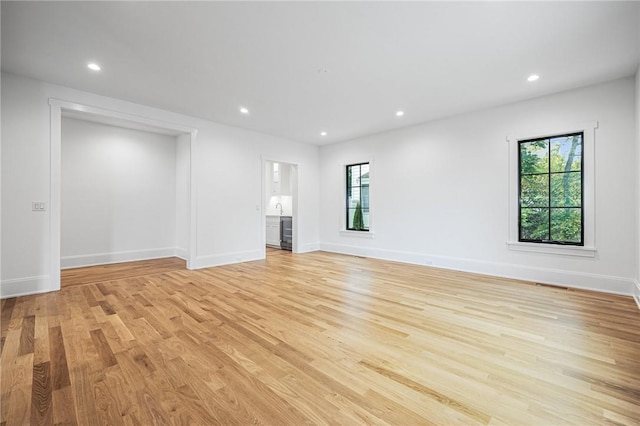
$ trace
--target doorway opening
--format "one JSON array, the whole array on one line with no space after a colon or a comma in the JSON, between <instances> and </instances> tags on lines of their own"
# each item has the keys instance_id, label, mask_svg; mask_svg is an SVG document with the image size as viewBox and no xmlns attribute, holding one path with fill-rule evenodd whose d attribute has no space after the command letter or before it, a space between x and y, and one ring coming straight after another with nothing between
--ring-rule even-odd
<instances>
[{"instance_id":1,"label":"doorway opening","mask_svg":"<svg viewBox=\"0 0 640 426\"><path fill-rule=\"evenodd\" d=\"M264 238L265 256L290 254L298 251L297 215L298 209L297 203L298 181L298 165L274 160L263 160L263 204L262 208L264 224Z\"/></svg>"},{"instance_id":2,"label":"doorway opening","mask_svg":"<svg viewBox=\"0 0 640 426\"><path fill-rule=\"evenodd\" d=\"M75 103L51 99L51 187L50 210L50 276L52 289L60 289L62 269L177 256L185 261L188 269L192 266L196 257L195 230L194 168L193 164L196 130L182 126L157 120ZM163 229L166 241L153 241L154 236L143 221L157 218L162 207L171 209L171 213L165 215L167 220L155 224L156 230L165 226L170 230ZM147 157L144 144L170 164L173 169L158 186L153 183L160 175L162 166L154 163L154 157ZM72 169L68 155L71 151L78 156L79 163L94 161L93 167L76 163ZM73 129L75 139L72 143L66 140L70 133L65 131L65 157L63 159L63 121L67 130ZM125 144L126 135L134 133L140 137L134 142ZM137 250L127 250L126 245L137 240ZM72 248L85 246L84 252L73 253ZM155 200L153 203L138 203L138 198ZM81 143L85 139L105 139L86 144ZM97 127L101 129L97 137L92 133ZM89 221L76 227L73 222ZM78 182L83 177L94 182ZM153 195L145 193L147 188L152 188ZM126 221L130 218L136 218L133 223ZM106 216L105 220L99 222L100 216ZM85 210L91 214L83 216ZM79 188L69 188L70 184Z\"/></svg>"}]
</instances>

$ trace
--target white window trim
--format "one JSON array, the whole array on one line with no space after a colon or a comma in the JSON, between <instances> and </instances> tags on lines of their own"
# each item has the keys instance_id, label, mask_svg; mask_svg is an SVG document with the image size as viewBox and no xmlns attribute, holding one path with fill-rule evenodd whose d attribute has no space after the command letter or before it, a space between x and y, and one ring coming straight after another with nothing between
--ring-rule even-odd
<instances>
[{"instance_id":1,"label":"white window trim","mask_svg":"<svg viewBox=\"0 0 640 426\"><path fill-rule=\"evenodd\" d=\"M343 229L338 232L342 236L351 237L364 238L368 238L370 239L375 238L375 234L372 233L370 228L369 231L356 231Z\"/></svg>"},{"instance_id":2,"label":"white window trim","mask_svg":"<svg viewBox=\"0 0 640 426\"><path fill-rule=\"evenodd\" d=\"M342 190L339 192L342 198L340 215L341 215L339 234L340 236L349 237L369 238L370 239L375 238L374 230L373 211L373 187L374 175L373 171L374 167L374 158L361 158L346 162L340 164L341 170L341 180ZM347 165L359 164L362 163L369 163L369 231L356 231L347 229L346 208L347 210L346 199L346 178L347 180L346 169Z\"/></svg>"},{"instance_id":3,"label":"white window trim","mask_svg":"<svg viewBox=\"0 0 640 426\"><path fill-rule=\"evenodd\" d=\"M511 250L561 255L587 257L595 257L596 252L595 237L595 131L598 127L598 121L553 128L547 128L536 131L507 136L509 155L509 232L506 246ZM519 141L535 139L576 132L583 132L583 178L584 246L571 246L555 244L520 242L518 232L518 157Z\"/></svg>"}]
</instances>

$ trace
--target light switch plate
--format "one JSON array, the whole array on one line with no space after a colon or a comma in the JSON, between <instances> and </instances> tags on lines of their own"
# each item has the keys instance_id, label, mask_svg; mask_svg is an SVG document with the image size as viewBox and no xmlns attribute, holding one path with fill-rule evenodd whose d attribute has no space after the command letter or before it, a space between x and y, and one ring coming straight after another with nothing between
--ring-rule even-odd
<instances>
[{"instance_id":1,"label":"light switch plate","mask_svg":"<svg viewBox=\"0 0 640 426\"><path fill-rule=\"evenodd\" d=\"M35 211L46 211L46 206L45 202L32 202L32 210Z\"/></svg>"}]
</instances>

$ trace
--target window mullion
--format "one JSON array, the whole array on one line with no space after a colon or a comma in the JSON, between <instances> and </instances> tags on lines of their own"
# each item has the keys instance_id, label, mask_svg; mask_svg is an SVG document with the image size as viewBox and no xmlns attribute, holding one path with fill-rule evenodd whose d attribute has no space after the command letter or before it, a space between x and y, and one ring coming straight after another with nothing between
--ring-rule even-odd
<instances>
[{"instance_id":1,"label":"window mullion","mask_svg":"<svg viewBox=\"0 0 640 426\"><path fill-rule=\"evenodd\" d=\"M551 199L552 195L551 180L551 139L548 139L547 146L548 144L548 176L547 174L548 180L548 220L548 233L549 241L553 241L551 233L551 204L552 206Z\"/></svg>"}]
</instances>

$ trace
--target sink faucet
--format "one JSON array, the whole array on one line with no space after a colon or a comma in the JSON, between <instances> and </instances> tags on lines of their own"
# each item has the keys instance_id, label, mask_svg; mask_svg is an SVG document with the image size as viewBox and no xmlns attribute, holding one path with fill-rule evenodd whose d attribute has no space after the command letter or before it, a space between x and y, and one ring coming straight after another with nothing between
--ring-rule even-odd
<instances>
[{"instance_id":1,"label":"sink faucet","mask_svg":"<svg viewBox=\"0 0 640 426\"><path fill-rule=\"evenodd\" d=\"M281 203L277 203L275 207L276 207L277 210L278 206L280 206L280 215L283 215L283 208Z\"/></svg>"}]
</instances>

